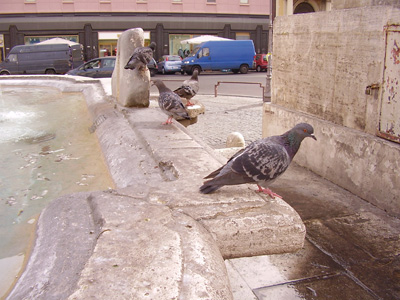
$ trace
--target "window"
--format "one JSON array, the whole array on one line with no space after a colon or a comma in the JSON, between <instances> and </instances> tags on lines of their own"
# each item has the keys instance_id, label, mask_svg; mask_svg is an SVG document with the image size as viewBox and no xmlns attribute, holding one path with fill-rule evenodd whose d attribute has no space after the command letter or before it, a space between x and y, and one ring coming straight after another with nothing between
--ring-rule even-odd
<instances>
[{"instance_id":1,"label":"window","mask_svg":"<svg viewBox=\"0 0 400 300\"><path fill-rule=\"evenodd\" d=\"M217 0L207 0L207 4L211 4L214 3L215 5L216 1Z\"/></svg>"},{"instance_id":2,"label":"window","mask_svg":"<svg viewBox=\"0 0 400 300\"><path fill-rule=\"evenodd\" d=\"M250 33L246 32L248 33L244 32L240 32L242 33L236 33L236 40L250 40Z\"/></svg>"},{"instance_id":3,"label":"window","mask_svg":"<svg viewBox=\"0 0 400 300\"><path fill-rule=\"evenodd\" d=\"M24 3L36 3L36 0L25 0Z\"/></svg>"},{"instance_id":4,"label":"window","mask_svg":"<svg viewBox=\"0 0 400 300\"><path fill-rule=\"evenodd\" d=\"M7 58L10 62L15 62L19 61L17 59L17 54L9 54Z\"/></svg>"},{"instance_id":5,"label":"window","mask_svg":"<svg viewBox=\"0 0 400 300\"><path fill-rule=\"evenodd\" d=\"M172 0L172 3L181 3L184 1L180 0Z\"/></svg>"},{"instance_id":6,"label":"window","mask_svg":"<svg viewBox=\"0 0 400 300\"><path fill-rule=\"evenodd\" d=\"M202 51L199 52L198 57L199 58L204 57L202 56L207 57L210 55L209 48L203 48Z\"/></svg>"},{"instance_id":7,"label":"window","mask_svg":"<svg viewBox=\"0 0 400 300\"><path fill-rule=\"evenodd\" d=\"M249 4L249 0L240 0L240 4Z\"/></svg>"}]
</instances>

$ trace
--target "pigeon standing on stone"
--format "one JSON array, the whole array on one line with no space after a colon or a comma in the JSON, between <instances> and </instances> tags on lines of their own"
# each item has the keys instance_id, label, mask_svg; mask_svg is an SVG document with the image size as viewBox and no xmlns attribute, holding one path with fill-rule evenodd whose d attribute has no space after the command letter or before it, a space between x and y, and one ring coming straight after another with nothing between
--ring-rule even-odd
<instances>
[{"instance_id":1,"label":"pigeon standing on stone","mask_svg":"<svg viewBox=\"0 0 400 300\"><path fill-rule=\"evenodd\" d=\"M132 55L124 68L127 69L137 69L141 70L146 68L147 64L150 62L153 57L153 52L155 49L156 45L153 41L149 46L150 47L137 47L134 51Z\"/></svg>"},{"instance_id":2,"label":"pigeon standing on stone","mask_svg":"<svg viewBox=\"0 0 400 300\"><path fill-rule=\"evenodd\" d=\"M306 123L300 123L290 130L281 135L268 137L254 142L231 157L225 165L208 175L205 179L214 178L205 182L200 188L200 192L207 194L212 192L225 185L235 185L249 183L256 183L259 189L258 192L263 192L273 197L282 197L269 190L268 185L270 184L286 171L290 163L299 149L300 145L304 138L310 137L316 140L312 126Z\"/></svg>"},{"instance_id":3,"label":"pigeon standing on stone","mask_svg":"<svg viewBox=\"0 0 400 300\"><path fill-rule=\"evenodd\" d=\"M179 96L168 88L165 85L161 80L155 80L154 83L157 87L159 91L159 97L158 102L159 106L163 112L169 116L167 120L164 125L172 123L172 118L175 117L187 119L191 119L190 118Z\"/></svg>"},{"instance_id":4,"label":"pigeon standing on stone","mask_svg":"<svg viewBox=\"0 0 400 300\"><path fill-rule=\"evenodd\" d=\"M173 91L181 97L187 99L187 106L191 106L194 104L190 102L190 99L194 97L197 93L199 89L198 72L197 68L193 73L190 79L184 81L180 87Z\"/></svg>"}]
</instances>

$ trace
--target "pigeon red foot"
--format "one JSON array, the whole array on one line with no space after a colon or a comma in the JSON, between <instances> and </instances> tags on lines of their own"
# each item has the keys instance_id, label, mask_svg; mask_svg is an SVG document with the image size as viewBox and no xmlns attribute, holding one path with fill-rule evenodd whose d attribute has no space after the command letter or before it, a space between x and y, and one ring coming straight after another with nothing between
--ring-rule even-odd
<instances>
[{"instance_id":1,"label":"pigeon red foot","mask_svg":"<svg viewBox=\"0 0 400 300\"><path fill-rule=\"evenodd\" d=\"M266 194L274 198L277 197L281 199L283 199L283 197L275 193L271 190L268 188L263 188L259 185L257 183L258 188L260 189L255 192L261 192Z\"/></svg>"},{"instance_id":2,"label":"pigeon red foot","mask_svg":"<svg viewBox=\"0 0 400 300\"><path fill-rule=\"evenodd\" d=\"M161 124L163 125L167 125L172 124L172 116L171 116L166 120L167 121Z\"/></svg>"}]
</instances>

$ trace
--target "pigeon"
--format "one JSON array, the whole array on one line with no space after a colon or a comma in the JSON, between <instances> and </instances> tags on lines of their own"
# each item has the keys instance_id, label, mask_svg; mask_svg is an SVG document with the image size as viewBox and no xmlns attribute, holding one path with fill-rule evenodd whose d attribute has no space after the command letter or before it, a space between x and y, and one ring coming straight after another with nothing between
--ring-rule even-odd
<instances>
[{"instance_id":1,"label":"pigeon","mask_svg":"<svg viewBox=\"0 0 400 300\"><path fill-rule=\"evenodd\" d=\"M134 51L132 55L127 63L124 68L127 69L136 69L136 68L141 70L146 68L147 64L150 62L153 57L153 52L155 49L156 45L153 41L149 46L150 47L137 47Z\"/></svg>"},{"instance_id":2,"label":"pigeon","mask_svg":"<svg viewBox=\"0 0 400 300\"><path fill-rule=\"evenodd\" d=\"M184 81L180 87L173 91L181 97L187 99L187 106L191 106L195 104L190 102L190 99L194 97L197 93L199 89L198 75L198 71L196 68L193 73L191 78L187 80Z\"/></svg>"},{"instance_id":3,"label":"pigeon","mask_svg":"<svg viewBox=\"0 0 400 300\"><path fill-rule=\"evenodd\" d=\"M317 140L313 134L314 130L312 126L306 123L300 123L290 130L279 136L273 136L258 140L233 155L225 165L205 177L205 179L212 178L204 183L200 188L200 192L206 194L213 192L225 185L235 185L249 183L256 183L260 192L266 193L272 197L283 198L270 190L267 186L277 179L281 175L285 172L298 150L304 138L309 137Z\"/></svg>"},{"instance_id":4,"label":"pigeon","mask_svg":"<svg viewBox=\"0 0 400 300\"><path fill-rule=\"evenodd\" d=\"M158 88L159 92L159 97L158 102L159 106L163 112L169 116L167 120L163 125L167 125L172 123L172 117L178 117L186 119L190 119L190 118L182 102L180 97L169 89L165 85L161 80L156 80L152 83Z\"/></svg>"}]
</instances>

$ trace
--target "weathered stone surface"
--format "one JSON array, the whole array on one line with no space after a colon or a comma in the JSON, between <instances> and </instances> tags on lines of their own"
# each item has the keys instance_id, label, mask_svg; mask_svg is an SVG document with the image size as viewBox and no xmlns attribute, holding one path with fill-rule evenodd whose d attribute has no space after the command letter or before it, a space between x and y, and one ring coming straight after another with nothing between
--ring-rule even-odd
<instances>
[{"instance_id":1,"label":"weathered stone surface","mask_svg":"<svg viewBox=\"0 0 400 300\"><path fill-rule=\"evenodd\" d=\"M370 7L324 12L316 14L301 14L294 16L276 18L274 22L273 77L272 102L290 109L300 111L337 124L375 134L379 116L379 90L373 91L373 95L366 95L365 90L368 85L382 82L384 68L385 44L383 29L387 24L400 22L400 9L395 9L390 6L374 6Z\"/></svg>"},{"instance_id":2,"label":"weathered stone surface","mask_svg":"<svg viewBox=\"0 0 400 300\"><path fill-rule=\"evenodd\" d=\"M151 204L145 201L129 197L104 193L93 198L92 205L98 213L102 221L102 231L98 237L96 246L81 275L78 285L78 289L68 299L95 299L101 290L101 297L107 299L232 299L225 266L219 251L208 232L192 219L184 214L172 211L167 206Z\"/></svg>"},{"instance_id":3,"label":"weathered stone surface","mask_svg":"<svg viewBox=\"0 0 400 300\"><path fill-rule=\"evenodd\" d=\"M272 104L264 104L263 129L263 136L280 134L300 122L308 122L314 126L318 142L312 145L305 141L295 159L300 165L305 167L377 206L399 216L400 208L400 188L400 164L398 158L400 154L400 145L375 137L379 123L381 95L385 65L385 46L384 29L387 24L396 24L400 22L400 9L389 6L373 6L361 8L277 18L274 22L274 47ZM372 91L371 95L365 95L366 86L380 83L380 89Z\"/></svg>"},{"instance_id":4,"label":"weathered stone surface","mask_svg":"<svg viewBox=\"0 0 400 300\"><path fill-rule=\"evenodd\" d=\"M39 219L34 248L24 272L17 283L12 292L8 295L7 299L66 299L76 288L80 273L89 258L96 243L96 237L99 233L99 228L100 224L94 221L88 199L89 193L81 193L65 196L53 201L42 213Z\"/></svg>"},{"instance_id":5,"label":"weathered stone surface","mask_svg":"<svg viewBox=\"0 0 400 300\"><path fill-rule=\"evenodd\" d=\"M115 68L112 77L112 94L122 106L129 107L149 107L150 73L148 69L142 70L137 70L123 69L134 51L138 47L144 47L144 37L143 30L140 28L125 30L118 39L117 48L118 49Z\"/></svg>"},{"instance_id":6,"label":"weathered stone surface","mask_svg":"<svg viewBox=\"0 0 400 300\"><path fill-rule=\"evenodd\" d=\"M400 155L400 148L398 144L384 140L375 136L341 126L307 115L298 113L273 104L265 104L265 110L266 114L263 127L265 135L279 134L290 128L295 124L301 122L308 122L314 126L317 142L313 144L306 140L302 144L294 159L298 164L307 168L375 205L392 213L398 215L400 210L400 189L396 188L400 185L400 163L398 159Z\"/></svg>"},{"instance_id":7,"label":"weathered stone surface","mask_svg":"<svg viewBox=\"0 0 400 300\"><path fill-rule=\"evenodd\" d=\"M305 235L305 228L297 213L282 200L269 198L264 195L257 194L254 189L248 188L244 185L224 187L212 194L206 195L200 194L198 190L207 174L221 166L226 160L207 147L199 144L178 123L167 127L151 120L159 120L162 112L154 110L126 109L127 120L135 130L136 134L146 140L146 146L151 156L167 181L157 183L157 188L151 189L148 198L151 203L163 204L186 213L206 227L210 232L216 241L224 258L288 252L292 252L302 247ZM157 162L162 162L161 168Z\"/></svg>"}]
</instances>

